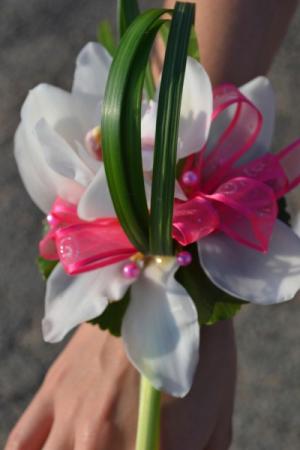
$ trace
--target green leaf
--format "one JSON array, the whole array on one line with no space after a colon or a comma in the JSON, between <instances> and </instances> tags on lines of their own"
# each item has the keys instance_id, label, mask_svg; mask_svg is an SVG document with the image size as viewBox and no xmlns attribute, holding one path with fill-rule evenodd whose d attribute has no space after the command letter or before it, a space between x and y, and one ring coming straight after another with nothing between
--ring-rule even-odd
<instances>
[{"instance_id":1,"label":"green leaf","mask_svg":"<svg viewBox=\"0 0 300 450\"><path fill-rule=\"evenodd\" d=\"M197 309L199 322L201 324L211 324L222 310L223 315L227 313L229 317L233 309L233 305L237 305L236 312L241 305L247 303L243 301L232 297L214 285L208 278L200 265L197 247L197 244L193 244L185 248L192 254L192 263L188 266L179 268L175 276L177 280L186 290L194 302ZM224 305L221 308L215 305L220 304Z\"/></svg>"},{"instance_id":2,"label":"green leaf","mask_svg":"<svg viewBox=\"0 0 300 450\"><path fill-rule=\"evenodd\" d=\"M165 255L173 254L173 245L171 233L172 229L172 222L176 168L178 133L182 93L187 56L187 52L191 28L194 20L195 5L188 3L176 3L171 24L161 82L158 106L153 170L152 193L150 224L150 249L152 254Z\"/></svg>"},{"instance_id":3,"label":"green leaf","mask_svg":"<svg viewBox=\"0 0 300 450\"><path fill-rule=\"evenodd\" d=\"M200 55L198 43L197 36L195 29L195 27L193 27L191 31L190 41L189 42L188 55L197 60L200 61Z\"/></svg>"},{"instance_id":4,"label":"green leaf","mask_svg":"<svg viewBox=\"0 0 300 450\"><path fill-rule=\"evenodd\" d=\"M192 57L197 60L200 61L200 55L198 43L197 36L194 25L191 30L191 32L188 49L188 56ZM168 22L161 27L160 34L162 38L164 43L166 44L168 39L169 31L170 28Z\"/></svg>"},{"instance_id":5,"label":"green leaf","mask_svg":"<svg viewBox=\"0 0 300 450\"><path fill-rule=\"evenodd\" d=\"M172 22L167 22L161 27L160 32L160 36L161 36L163 41L166 46L167 44L170 28L170 23Z\"/></svg>"},{"instance_id":6,"label":"green leaf","mask_svg":"<svg viewBox=\"0 0 300 450\"><path fill-rule=\"evenodd\" d=\"M166 12L161 9L152 9L138 17L125 33L117 50L111 68L107 84L102 114L103 156L108 183L111 195L117 215L126 234L136 248L144 253L148 253L149 245L149 215L145 192L141 152L141 133L140 129L141 117L141 107L144 78L150 51L157 32L163 22L159 17Z\"/></svg>"},{"instance_id":7,"label":"green leaf","mask_svg":"<svg viewBox=\"0 0 300 450\"><path fill-rule=\"evenodd\" d=\"M212 325L218 322L218 321L225 320L229 319L235 316L240 310L242 305L241 304L225 302L225 303L220 302L216 302L214 306L212 315L210 316L209 321L205 324L208 325Z\"/></svg>"},{"instance_id":8,"label":"green leaf","mask_svg":"<svg viewBox=\"0 0 300 450\"><path fill-rule=\"evenodd\" d=\"M121 39L122 37L128 28L140 13L138 4L137 0L118 0L118 9L117 13L118 17L118 25L119 35Z\"/></svg>"},{"instance_id":9,"label":"green leaf","mask_svg":"<svg viewBox=\"0 0 300 450\"><path fill-rule=\"evenodd\" d=\"M149 100L153 99L155 96L156 89L153 76L151 66L148 62L145 77L145 87L147 94Z\"/></svg>"},{"instance_id":10,"label":"green leaf","mask_svg":"<svg viewBox=\"0 0 300 450\"><path fill-rule=\"evenodd\" d=\"M111 24L107 21L105 20L100 23L98 28L97 35L97 39L100 44L109 52L111 56L114 56L116 49L116 42L112 29Z\"/></svg>"},{"instance_id":11,"label":"green leaf","mask_svg":"<svg viewBox=\"0 0 300 450\"><path fill-rule=\"evenodd\" d=\"M122 321L130 301L130 291L128 290L124 297L119 301L110 303L102 314L102 315L90 321L90 323L94 325L98 325L101 329L105 330L109 330L112 335L120 337L121 331Z\"/></svg>"},{"instance_id":12,"label":"green leaf","mask_svg":"<svg viewBox=\"0 0 300 450\"><path fill-rule=\"evenodd\" d=\"M37 263L39 270L42 275L42 276L46 281L48 279L53 270L56 266L58 262L59 261L47 260L42 257L40 255L37 259Z\"/></svg>"},{"instance_id":13,"label":"green leaf","mask_svg":"<svg viewBox=\"0 0 300 450\"><path fill-rule=\"evenodd\" d=\"M138 3L136 0L119 0L118 5L118 21L119 35L121 38L134 20L138 17L140 13ZM148 62L145 77L145 88L149 99L154 98L155 92L155 86L151 68L150 64Z\"/></svg>"},{"instance_id":14,"label":"green leaf","mask_svg":"<svg viewBox=\"0 0 300 450\"><path fill-rule=\"evenodd\" d=\"M287 204L286 199L287 198L283 197L278 200L278 218L282 221L289 226L291 226L291 217L287 209Z\"/></svg>"}]
</instances>

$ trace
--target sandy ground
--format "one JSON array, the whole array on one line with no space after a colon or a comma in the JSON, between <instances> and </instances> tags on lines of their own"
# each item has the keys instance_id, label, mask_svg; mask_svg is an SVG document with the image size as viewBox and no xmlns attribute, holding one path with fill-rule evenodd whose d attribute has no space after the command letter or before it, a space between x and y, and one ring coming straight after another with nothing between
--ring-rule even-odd
<instances>
[{"instance_id":1,"label":"sandy ground","mask_svg":"<svg viewBox=\"0 0 300 450\"><path fill-rule=\"evenodd\" d=\"M19 120L19 110L28 90L42 81L70 89L75 56L86 41L94 39L98 19L112 16L114 3L101 0L85 2L66 0L1 0L0 9L0 224L0 296L1 300L0 325L0 448L4 445L5 437L41 382L47 368L61 347L43 344L40 329L40 321L43 311L43 294L44 286L34 264L42 217L25 192L18 176L13 156L13 135ZM235 435L232 450L296 450L300 445L300 306L299 300L286 305L266 308L250 306L241 313L236 321L236 327L239 357L239 375L234 422ZM300 79L298 74L300 47L300 11L298 11L270 74L278 99L277 130L273 145L277 149L300 135Z\"/></svg>"}]
</instances>

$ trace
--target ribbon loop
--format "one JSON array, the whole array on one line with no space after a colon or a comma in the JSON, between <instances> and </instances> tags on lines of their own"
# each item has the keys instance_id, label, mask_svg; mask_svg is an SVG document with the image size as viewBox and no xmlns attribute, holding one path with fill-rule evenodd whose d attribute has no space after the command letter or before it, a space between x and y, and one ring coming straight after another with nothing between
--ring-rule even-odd
<instances>
[{"instance_id":1,"label":"ribbon loop","mask_svg":"<svg viewBox=\"0 0 300 450\"><path fill-rule=\"evenodd\" d=\"M252 179L244 177L238 177L230 180L221 185L213 195L206 196L212 200L214 205L220 216L220 229L229 236L243 244L262 252L268 251L269 242L276 219L278 210L276 198L271 188L262 182Z\"/></svg>"},{"instance_id":2,"label":"ribbon loop","mask_svg":"<svg viewBox=\"0 0 300 450\"><path fill-rule=\"evenodd\" d=\"M50 229L39 245L40 253L45 259L56 260L60 260L66 272L70 275L77 274L115 263L126 259L133 255L136 251L130 242L116 218L99 219L91 222L87 222L79 219L75 206L59 198L57 198L50 212L47 217Z\"/></svg>"},{"instance_id":3,"label":"ribbon loop","mask_svg":"<svg viewBox=\"0 0 300 450\"><path fill-rule=\"evenodd\" d=\"M214 208L210 201L200 196L194 198L181 203L176 203L174 208L173 221L173 238L182 245L186 246L191 243L195 242L211 233L217 229L219 225L219 217L217 212Z\"/></svg>"}]
</instances>

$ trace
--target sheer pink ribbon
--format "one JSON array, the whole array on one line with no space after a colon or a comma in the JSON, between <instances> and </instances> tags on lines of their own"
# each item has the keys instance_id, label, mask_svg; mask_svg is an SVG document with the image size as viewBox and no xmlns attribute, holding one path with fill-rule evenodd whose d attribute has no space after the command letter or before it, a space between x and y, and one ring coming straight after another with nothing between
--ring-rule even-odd
<instances>
[{"instance_id":1,"label":"sheer pink ribbon","mask_svg":"<svg viewBox=\"0 0 300 450\"><path fill-rule=\"evenodd\" d=\"M45 259L60 260L66 272L71 275L77 274L119 262L127 259L134 254L136 250L129 241L121 226L116 218L110 218L100 219L90 222L83 221L78 218L76 211L76 206L70 204L60 198L57 198L47 218L50 229L46 235L41 241L39 247L40 253Z\"/></svg>"},{"instance_id":2,"label":"sheer pink ribbon","mask_svg":"<svg viewBox=\"0 0 300 450\"><path fill-rule=\"evenodd\" d=\"M197 153L187 158L183 171L192 170L198 175L199 183L191 188L187 188L181 183L182 188L188 198L185 202L177 202L174 211L173 237L182 245L186 245L200 239L214 231L221 230L234 239L245 245L263 252L267 251L273 227L277 217L277 200L300 183L300 172L299 168L300 154L300 139L276 154L266 153L248 163L238 165L241 158L247 151L251 152L251 148L257 138L262 126L262 116L255 106L238 91L233 85L223 85L214 90L214 109L212 127L212 135L214 139L210 139L204 148ZM218 136L213 132L219 121L223 125L219 128L223 130Z\"/></svg>"}]
</instances>

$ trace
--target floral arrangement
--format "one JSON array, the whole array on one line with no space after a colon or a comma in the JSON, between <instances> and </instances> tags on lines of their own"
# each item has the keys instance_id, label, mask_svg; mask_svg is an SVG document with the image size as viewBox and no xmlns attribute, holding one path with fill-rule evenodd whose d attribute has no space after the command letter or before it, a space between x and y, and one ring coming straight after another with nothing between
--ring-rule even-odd
<instances>
[{"instance_id":1,"label":"floral arrangement","mask_svg":"<svg viewBox=\"0 0 300 450\"><path fill-rule=\"evenodd\" d=\"M155 92L148 63L149 53L158 30L165 30L170 19L161 19L165 11L154 9L139 15L136 2L120 2L119 15L121 41L116 49L107 24L99 29L103 46L97 43L88 43L78 55L71 93L45 84L39 85L30 92L22 107L20 124L15 137L15 157L25 186L34 202L47 216L45 234L40 243L40 265L47 280L45 315L42 325L44 340L57 343L76 325L89 321L122 336L129 359L142 375L141 413L137 441L137 450L154 448L156 441L160 389L180 398L190 391L199 356L200 326L231 317L247 302L265 305L291 300L300 287L300 240L291 227L284 197L300 183L299 159L300 139L274 155L270 150L275 112L273 91L267 78L259 77L239 88L228 84L212 89L209 78L199 61L191 29L194 16L194 5L177 3L174 11L167 11L172 18L168 36L164 66L160 84Z\"/></svg>"}]
</instances>

